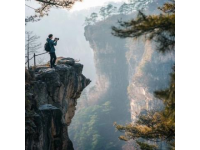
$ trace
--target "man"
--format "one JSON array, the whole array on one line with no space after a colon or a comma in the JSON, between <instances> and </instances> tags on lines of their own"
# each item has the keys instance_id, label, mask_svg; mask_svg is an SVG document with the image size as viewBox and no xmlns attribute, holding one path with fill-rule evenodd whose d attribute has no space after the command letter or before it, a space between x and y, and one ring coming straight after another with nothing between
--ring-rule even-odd
<instances>
[{"instance_id":1,"label":"man","mask_svg":"<svg viewBox=\"0 0 200 150\"><path fill-rule=\"evenodd\" d=\"M49 52L50 56L50 62L51 68L55 67L56 65L55 66L56 59L55 48L53 47L57 45L57 43L58 39L56 37L53 41L52 38L53 40L53 34L49 34L48 39L47 37L47 41L50 47L50 54Z\"/></svg>"}]
</instances>

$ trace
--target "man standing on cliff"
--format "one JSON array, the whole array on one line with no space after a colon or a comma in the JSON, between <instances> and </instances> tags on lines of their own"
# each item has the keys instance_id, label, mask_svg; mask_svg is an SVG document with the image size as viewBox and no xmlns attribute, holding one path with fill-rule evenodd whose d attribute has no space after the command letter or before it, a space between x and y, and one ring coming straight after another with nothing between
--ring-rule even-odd
<instances>
[{"instance_id":1,"label":"man standing on cliff","mask_svg":"<svg viewBox=\"0 0 200 150\"><path fill-rule=\"evenodd\" d=\"M57 45L57 41L60 39L56 38L53 40L52 41L53 37L53 34L49 34L48 39L47 37L47 41L50 47L50 53L49 51L50 57L50 62L51 68L55 67L56 65L55 66L56 59L55 48L53 47Z\"/></svg>"}]
</instances>

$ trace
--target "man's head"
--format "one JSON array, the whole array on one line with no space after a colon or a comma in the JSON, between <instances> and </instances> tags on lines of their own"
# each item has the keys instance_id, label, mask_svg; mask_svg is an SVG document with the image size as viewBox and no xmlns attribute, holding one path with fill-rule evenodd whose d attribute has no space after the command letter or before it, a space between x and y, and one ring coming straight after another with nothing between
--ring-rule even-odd
<instances>
[{"instance_id":1,"label":"man's head","mask_svg":"<svg viewBox=\"0 0 200 150\"><path fill-rule=\"evenodd\" d=\"M49 37L51 40L53 38L53 34L49 34L48 38Z\"/></svg>"}]
</instances>

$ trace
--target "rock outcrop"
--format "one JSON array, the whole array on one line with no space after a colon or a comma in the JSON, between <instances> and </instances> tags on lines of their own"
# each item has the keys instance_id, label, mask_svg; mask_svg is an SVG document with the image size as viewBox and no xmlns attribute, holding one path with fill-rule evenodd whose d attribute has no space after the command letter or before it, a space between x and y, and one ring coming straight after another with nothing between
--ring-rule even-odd
<instances>
[{"instance_id":1,"label":"rock outcrop","mask_svg":"<svg viewBox=\"0 0 200 150\"><path fill-rule=\"evenodd\" d=\"M121 18L128 20L133 17L133 14L127 16L119 15L113 16L103 21L99 22L94 25L85 26L85 37L93 51L97 77L95 86L91 88L83 99L84 103L82 107L82 111L78 112L74 119L77 120L85 112L84 116L90 116L90 113L94 110L87 110L88 106L99 107L103 108L105 106L105 102L109 102L112 107L109 111L108 115L104 112L96 110L94 118L89 117L76 122L83 124L86 122L92 122L90 125L91 129L95 129L95 132L99 138L88 143L88 140L91 136L89 131L83 136L77 136L84 127L72 125L77 127L69 131L73 141L79 141L73 146L77 149L92 149L99 150L103 149L116 150L124 150L133 149L133 142L129 143L125 143L117 139L122 133L116 132L113 126L113 121L123 125L130 122L134 123L139 114L146 112L148 110L162 109L163 105L161 101L156 99L152 93L156 90L165 89L168 85L169 77L174 61L173 62L174 54L167 54L164 56L156 51L155 44L149 41L144 41L143 38L133 41L133 39L121 39L112 35L111 27ZM159 148L164 150L165 145L161 143ZM99 123L98 120L103 116L103 121ZM100 138L105 139L102 142Z\"/></svg>"},{"instance_id":2,"label":"rock outcrop","mask_svg":"<svg viewBox=\"0 0 200 150\"><path fill-rule=\"evenodd\" d=\"M91 81L85 77L82 73L83 65L75 62L72 58L64 58L59 60L55 68L42 67L38 67L33 70L26 71L26 79L27 79L25 88L26 92L26 112L25 116L26 138L26 150L73 150L73 145L68 136L68 128L75 113L76 108L77 100L80 96L83 90Z\"/></svg>"},{"instance_id":3,"label":"rock outcrop","mask_svg":"<svg viewBox=\"0 0 200 150\"><path fill-rule=\"evenodd\" d=\"M103 22L100 22L93 26L85 26L85 38L89 43L94 53L94 60L96 71L96 82L94 86L90 89L86 95L87 97L85 101L86 107L82 109L83 111L78 112L75 119L79 118L83 115L84 120L76 121L81 124L91 124L85 127L82 125L77 126L75 123L70 130L70 135L75 144L74 145L75 149L86 150L121 150L124 143L123 141L119 141L119 132L115 132L115 128L113 127L113 123L115 122L123 124L130 122L130 107L127 93L128 81L128 68L126 58L125 56L127 48L126 49L125 41L113 36L111 33L111 27L116 20L116 18L112 18L112 20L107 20ZM85 130L88 129L88 132L81 132L81 130ZM90 110L87 108L94 108L96 111ZM90 113L96 114L90 118L91 114ZM80 132L83 134L78 135Z\"/></svg>"}]
</instances>

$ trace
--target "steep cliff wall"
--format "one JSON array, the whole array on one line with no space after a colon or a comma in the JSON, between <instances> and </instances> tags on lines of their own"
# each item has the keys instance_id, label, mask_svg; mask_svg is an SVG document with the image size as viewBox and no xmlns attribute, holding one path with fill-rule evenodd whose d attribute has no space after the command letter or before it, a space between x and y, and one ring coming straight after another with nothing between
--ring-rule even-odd
<instances>
[{"instance_id":1,"label":"steep cliff wall","mask_svg":"<svg viewBox=\"0 0 200 150\"><path fill-rule=\"evenodd\" d=\"M128 68L126 59L125 54L127 50L125 43L125 41L111 35L111 27L116 20L114 17L113 20L108 20L98 23L94 26L89 26L85 27L85 35L86 39L89 43L94 52L94 61L96 69L96 74L97 74L95 86L90 89L86 95L87 98L84 98L86 102L85 106L81 108L75 117L70 128L70 136L74 142L74 146L76 150L101 150L105 149L114 150L121 150L123 142L118 140L119 133L115 132L115 127L114 129L113 124L116 120L116 122L123 124L130 122L130 107L127 93L128 79Z\"/></svg>"},{"instance_id":2,"label":"steep cliff wall","mask_svg":"<svg viewBox=\"0 0 200 150\"><path fill-rule=\"evenodd\" d=\"M162 109L162 102L154 98L153 91L167 87L169 80L169 74L174 62L174 54L167 54L164 56L156 51L155 44L145 40L142 38L135 41L132 39L122 39L115 37L111 34L111 26L115 24L121 17L126 20L133 16L117 16L113 16L106 20L95 24L95 25L85 27L85 36L94 52L94 59L97 76L97 81L94 87L90 89L88 93L84 96L85 108L82 104L80 112L76 116L70 134L77 150L84 150L91 149L98 150L103 149L110 150L125 149L125 150L134 148L133 147L132 143L124 143L117 139L120 133L114 131L113 122L116 122L120 124L124 124L130 122L134 122L138 115L148 110L157 109ZM165 149L165 144L161 143L159 147ZM88 125L85 125L86 121Z\"/></svg>"},{"instance_id":3,"label":"steep cliff wall","mask_svg":"<svg viewBox=\"0 0 200 150\"><path fill-rule=\"evenodd\" d=\"M156 51L155 43L148 41L145 42L141 41L140 42L136 41L134 42L130 40L127 45L128 50L127 55L127 59L129 66L129 80L128 93L130 102L131 110L131 118L133 122L134 122L138 115L144 110L158 110L163 108L163 106L162 101L161 101L157 99L153 96L154 91L163 89L167 88L168 84L169 84L170 78L169 74L170 74L172 70L172 66L174 65L174 53L170 52L171 53L162 54Z\"/></svg>"},{"instance_id":4,"label":"steep cliff wall","mask_svg":"<svg viewBox=\"0 0 200 150\"><path fill-rule=\"evenodd\" d=\"M26 149L29 150L67 150L73 150L73 145L69 138L68 133L68 128L75 113L76 108L77 100L80 96L82 91L90 82L82 73L83 65L76 63L75 64L73 59L66 59L64 58L59 61L57 66L53 69L45 67L39 67L34 70L26 71L26 88L25 86L26 94L26 116L25 120L26 126Z\"/></svg>"},{"instance_id":5,"label":"steep cliff wall","mask_svg":"<svg viewBox=\"0 0 200 150\"><path fill-rule=\"evenodd\" d=\"M97 80L94 87L93 87L87 92L85 94L78 112L74 119L70 128L70 136L74 142L74 146L76 150L103 150L101 149L110 150L118 150L125 149L123 150L136 149L132 142L126 143L118 140L120 133L115 131L113 124L115 122L122 124L133 122L135 121L139 114L144 112L147 110L162 109L162 102L154 98L153 91L163 89L168 86L170 72L174 62L174 54L171 53L164 56L156 51L155 43L148 41L146 41L142 38L135 41L132 39L121 39L112 35L111 27L117 23L117 21L123 19L123 21L128 20L136 16L136 13L129 15L118 15L112 16L103 21L85 27L85 37L94 52L94 59L97 77ZM165 143L161 143L159 148L164 150L166 147Z\"/></svg>"},{"instance_id":6,"label":"steep cliff wall","mask_svg":"<svg viewBox=\"0 0 200 150\"><path fill-rule=\"evenodd\" d=\"M162 54L156 51L155 43L148 41L143 42L140 38L140 41L136 41L128 40L127 43L127 48L129 49L126 54L129 68L129 85L127 90L129 97L131 109L131 119L133 124L137 119L138 115L147 113L145 111L155 111L163 109L163 105L162 101L154 97L154 91L163 89L167 88L169 84L170 78L169 74L172 72L172 68L174 64L174 53L170 53ZM159 147L157 148L164 150L168 149L167 142L155 142ZM134 141L129 141L123 148L124 150L128 150L134 147Z\"/></svg>"},{"instance_id":7,"label":"steep cliff wall","mask_svg":"<svg viewBox=\"0 0 200 150\"><path fill-rule=\"evenodd\" d=\"M122 109L121 112L115 112L116 120L119 120L119 116L127 115L129 107L128 108L127 101L128 103L126 90L128 83L128 68L126 59L125 55L127 50L125 40L123 40L113 36L111 33L111 27L117 19L114 17L108 20L97 23L95 26L85 26L85 36L87 41L89 41L90 45L94 52L94 59L96 70L97 77L97 81L94 88L89 92L88 96L88 100L93 103L102 103L108 101L110 101L113 107L117 110L120 108ZM124 121L129 117L124 118L123 116Z\"/></svg>"}]
</instances>

